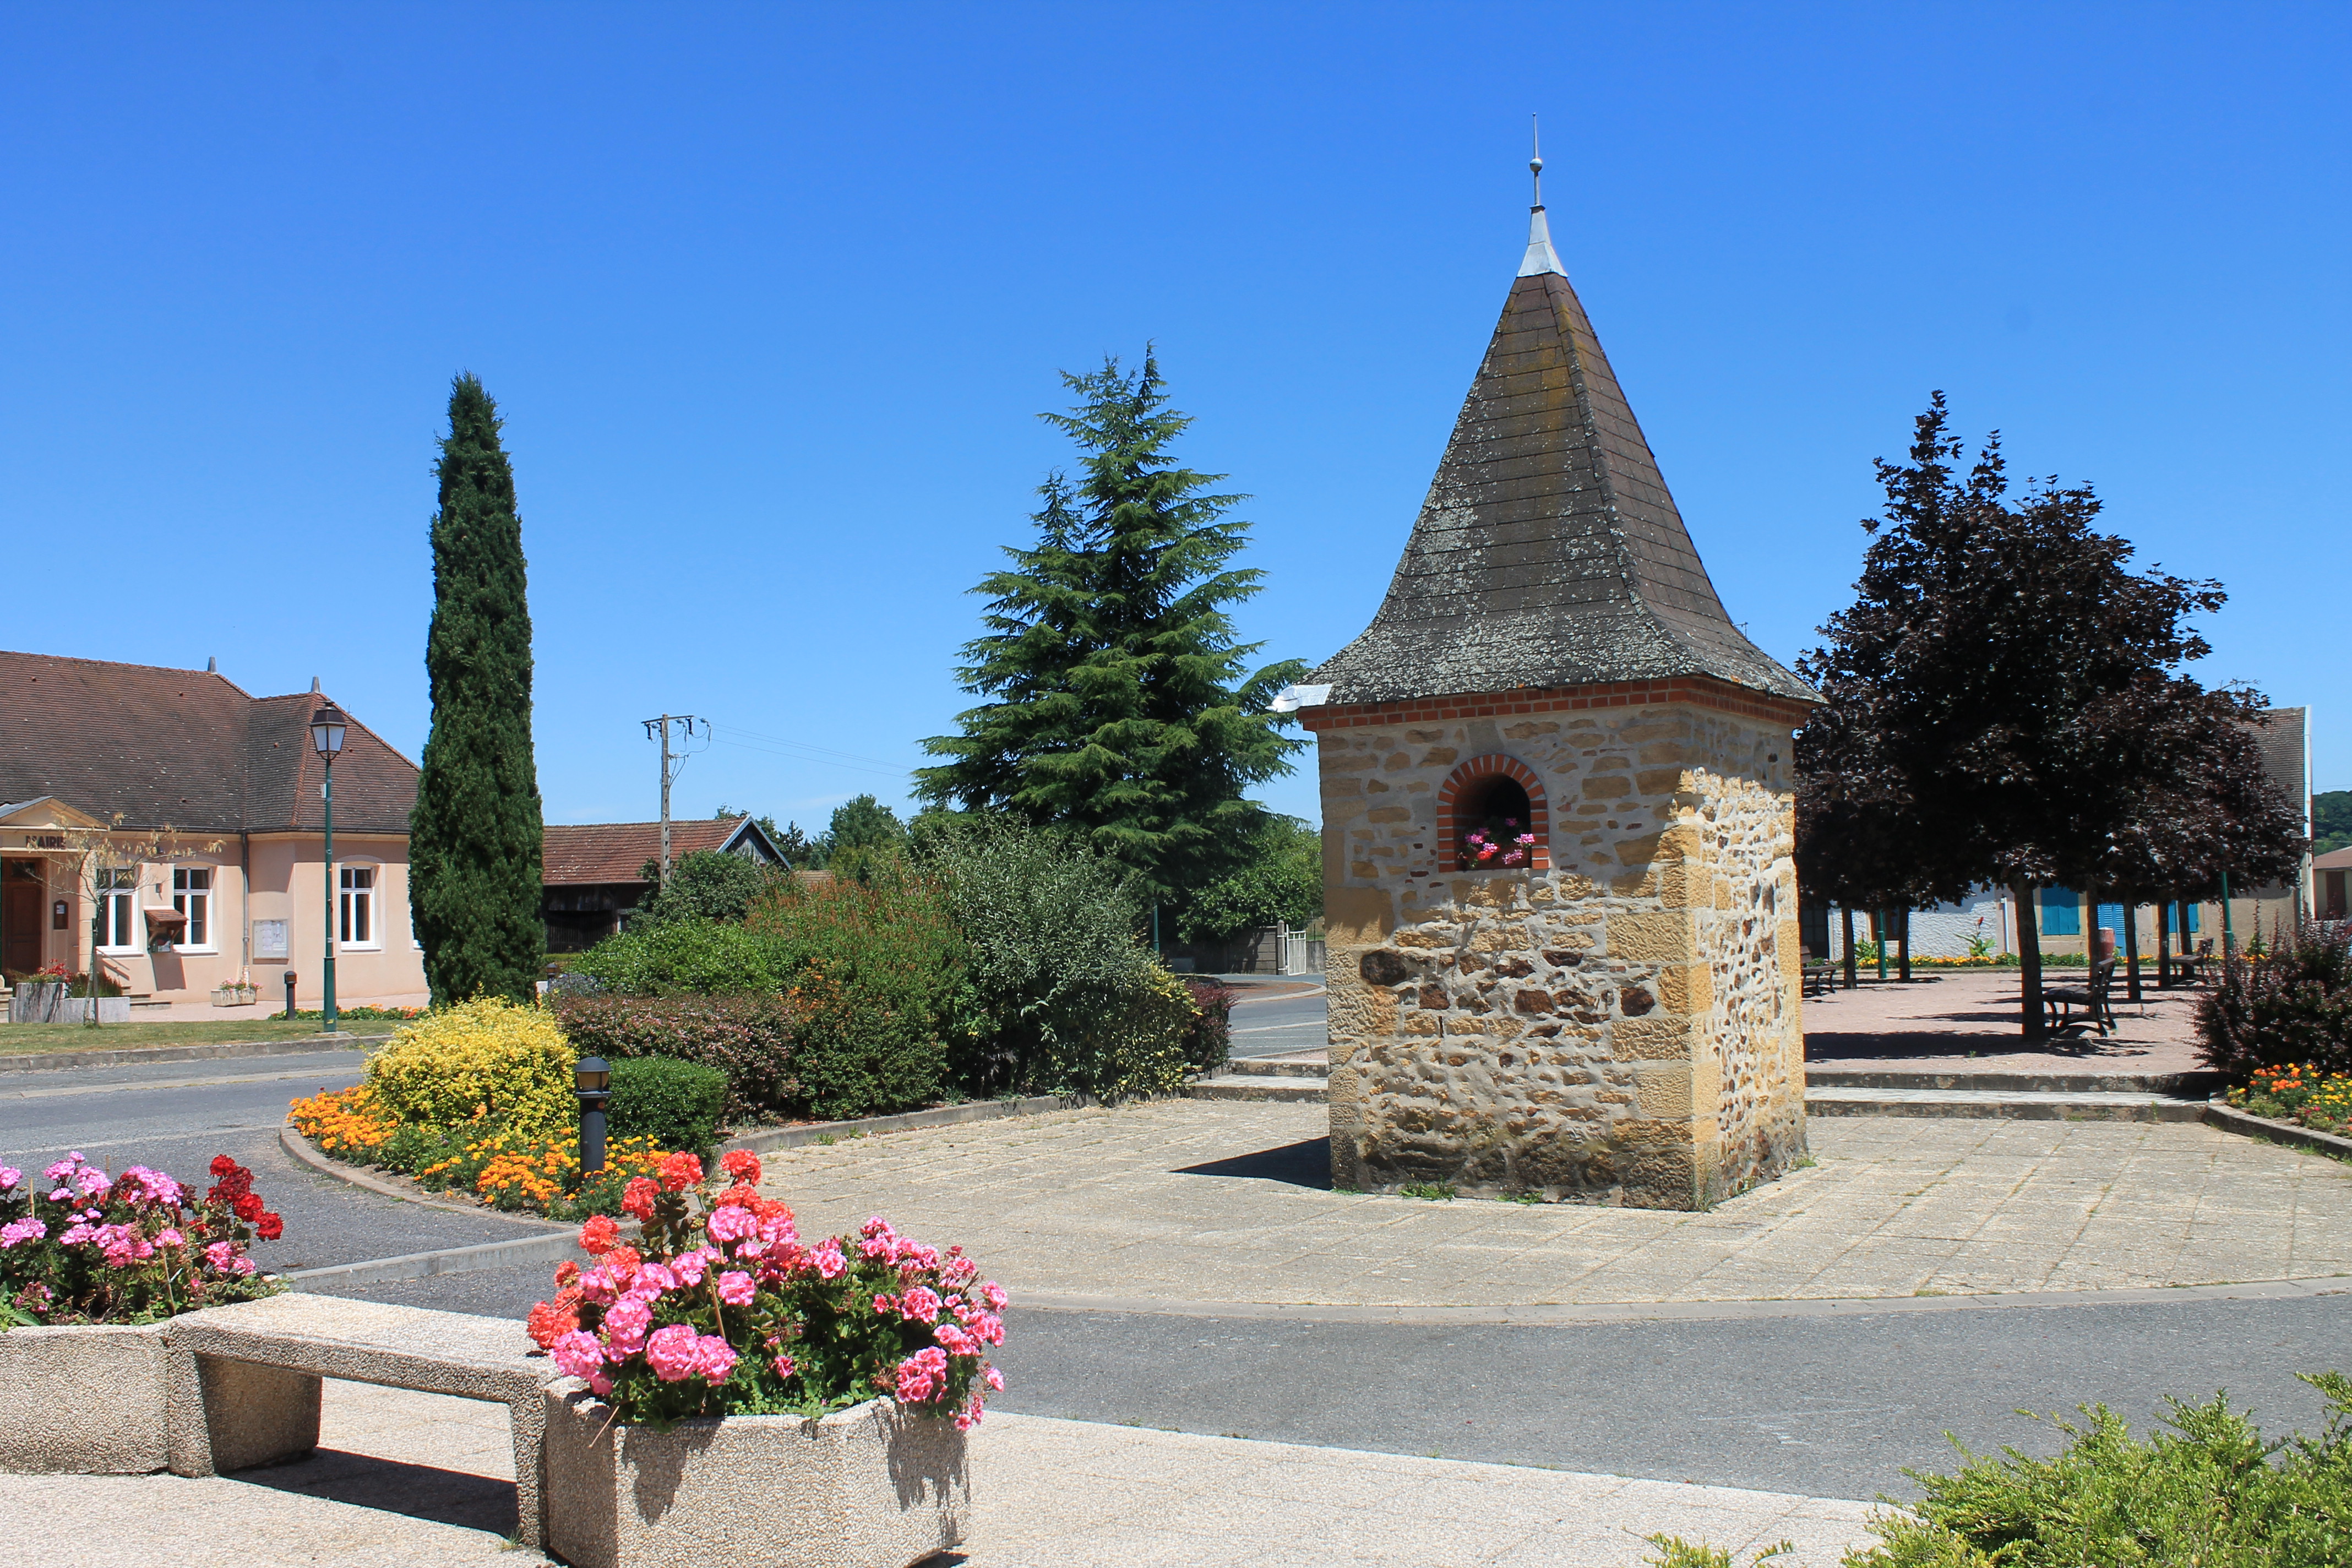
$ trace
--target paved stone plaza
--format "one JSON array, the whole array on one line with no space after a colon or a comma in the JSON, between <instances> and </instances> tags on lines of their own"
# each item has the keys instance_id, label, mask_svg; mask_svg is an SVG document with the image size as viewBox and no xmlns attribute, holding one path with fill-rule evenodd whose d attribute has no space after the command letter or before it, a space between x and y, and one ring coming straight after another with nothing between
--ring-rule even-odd
<instances>
[{"instance_id":1,"label":"paved stone plaza","mask_svg":"<svg viewBox=\"0 0 2352 1568\"><path fill-rule=\"evenodd\" d=\"M1727 1547L1795 1542L1792 1568L1830 1568L1864 1532L1867 1503L1171 1433L998 1414L972 1435L972 1531L962 1552L934 1560L943 1568L1239 1568L1246 1563L1322 1563L1441 1568L1488 1563L1520 1568L1631 1568L1648 1554L1642 1537L1661 1531ZM0 1476L0 1563L41 1568L490 1568L546 1561L502 1542L513 1526L512 1460L501 1406L330 1381L318 1457L233 1478Z\"/></svg>"},{"instance_id":2,"label":"paved stone plaza","mask_svg":"<svg viewBox=\"0 0 2352 1568\"><path fill-rule=\"evenodd\" d=\"M1447 1306L1858 1297L2137 1288L2352 1274L2352 1168L2194 1124L1853 1118L1815 1120L1810 1131L1817 1163L1701 1214L1354 1194L1321 1189L1326 1115L1320 1104L1176 1100L878 1136L768 1155L765 1190L793 1204L804 1235L846 1231L878 1212L923 1239L959 1240L1020 1299Z\"/></svg>"}]
</instances>

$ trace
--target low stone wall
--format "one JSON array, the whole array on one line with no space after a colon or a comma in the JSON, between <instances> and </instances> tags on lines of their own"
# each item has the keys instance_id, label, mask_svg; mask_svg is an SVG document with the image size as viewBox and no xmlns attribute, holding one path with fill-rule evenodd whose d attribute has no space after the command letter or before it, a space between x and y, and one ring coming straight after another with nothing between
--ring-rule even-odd
<instances>
[{"instance_id":1,"label":"low stone wall","mask_svg":"<svg viewBox=\"0 0 2352 1568\"><path fill-rule=\"evenodd\" d=\"M1699 1207L1779 1173L1804 1152L1802 1047L1788 719L1780 713L1683 700L1599 707L1566 692L1504 714L1444 722L1318 722L1324 790L1334 1183L1373 1191L1433 1181L1467 1191L1674 1208ZM1543 794L1549 866L1462 871L1442 837L1437 802L1460 768L1500 754L1523 767Z\"/></svg>"}]
</instances>

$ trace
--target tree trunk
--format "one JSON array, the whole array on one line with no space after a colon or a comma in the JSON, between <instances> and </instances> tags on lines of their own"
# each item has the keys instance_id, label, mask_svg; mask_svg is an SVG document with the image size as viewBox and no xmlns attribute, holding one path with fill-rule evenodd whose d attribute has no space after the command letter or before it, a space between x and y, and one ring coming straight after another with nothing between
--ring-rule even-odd
<instances>
[{"instance_id":1,"label":"tree trunk","mask_svg":"<svg viewBox=\"0 0 2352 1568\"><path fill-rule=\"evenodd\" d=\"M1896 913L1896 927L1901 942L1899 979L1907 985L1912 980L1910 941L1911 937L1911 909L1907 905L1901 908Z\"/></svg>"},{"instance_id":2,"label":"tree trunk","mask_svg":"<svg viewBox=\"0 0 2352 1568\"><path fill-rule=\"evenodd\" d=\"M2171 986L2171 923L2173 917L2173 904L2169 900L2157 905L2158 915L2158 987L2160 991L2168 989Z\"/></svg>"},{"instance_id":3,"label":"tree trunk","mask_svg":"<svg viewBox=\"0 0 2352 1568\"><path fill-rule=\"evenodd\" d=\"M2038 1041L2043 1037L2043 1015L2041 955L2039 948L2038 912L2032 900L2033 887L2021 880L2011 889L2018 905L2018 942L2021 964L2022 1033L2026 1040Z\"/></svg>"},{"instance_id":4,"label":"tree trunk","mask_svg":"<svg viewBox=\"0 0 2352 1568\"><path fill-rule=\"evenodd\" d=\"M2125 948L2127 982L2127 1000L2136 1004L2142 1002L2139 949L2137 930L2137 905L2126 904L2125 910Z\"/></svg>"},{"instance_id":5,"label":"tree trunk","mask_svg":"<svg viewBox=\"0 0 2352 1568\"><path fill-rule=\"evenodd\" d=\"M1853 912L1850 905L1841 904L1843 953L1845 986L1850 991L1856 988L1858 983Z\"/></svg>"},{"instance_id":6,"label":"tree trunk","mask_svg":"<svg viewBox=\"0 0 2352 1568\"><path fill-rule=\"evenodd\" d=\"M1880 983L1886 982L1888 972L1888 949L1891 923L1887 910L1882 906L1873 910L1873 935L1876 952L1877 978Z\"/></svg>"}]
</instances>

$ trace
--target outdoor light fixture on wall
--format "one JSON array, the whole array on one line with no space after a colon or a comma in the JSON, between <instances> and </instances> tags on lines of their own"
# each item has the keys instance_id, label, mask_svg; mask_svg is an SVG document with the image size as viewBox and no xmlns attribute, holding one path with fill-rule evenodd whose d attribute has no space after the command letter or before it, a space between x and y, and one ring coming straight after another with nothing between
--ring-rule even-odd
<instances>
[{"instance_id":1,"label":"outdoor light fixture on wall","mask_svg":"<svg viewBox=\"0 0 2352 1568\"><path fill-rule=\"evenodd\" d=\"M332 1033L337 1027L335 983L337 894L332 840L332 766L344 744L347 721L331 703L315 712L309 726L312 745L325 765L322 787L324 847L325 939L322 1013L322 1032Z\"/></svg>"},{"instance_id":2,"label":"outdoor light fixture on wall","mask_svg":"<svg viewBox=\"0 0 2352 1568\"><path fill-rule=\"evenodd\" d=\"M609 1063L598 1056L581 1058L575 1065L575 1092L580 1104L580 1166L583 1173L593 1173L604 1169L610 1074Z\"/></svg>"}]
</instances>

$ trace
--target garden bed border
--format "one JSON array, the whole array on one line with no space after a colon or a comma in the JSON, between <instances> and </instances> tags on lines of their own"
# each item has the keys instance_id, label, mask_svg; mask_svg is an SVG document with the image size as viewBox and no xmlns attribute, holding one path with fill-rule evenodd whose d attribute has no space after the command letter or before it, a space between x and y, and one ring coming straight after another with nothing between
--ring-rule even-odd
<instances>
[{"instance_id":1,"label":"garden bed border","mask_svg":"<svg viewBox=\"0 0 2352 1568\"><path fill-rule=\"evenodd\" d=\"M2217 1099L2206 1104L2202 1119L2208 1124L2231 1132L2294 1147L2346 1161L2352 1161L2352 1140L2293 1123L2255 1116Z\"/></svg>"}]
</instances>

